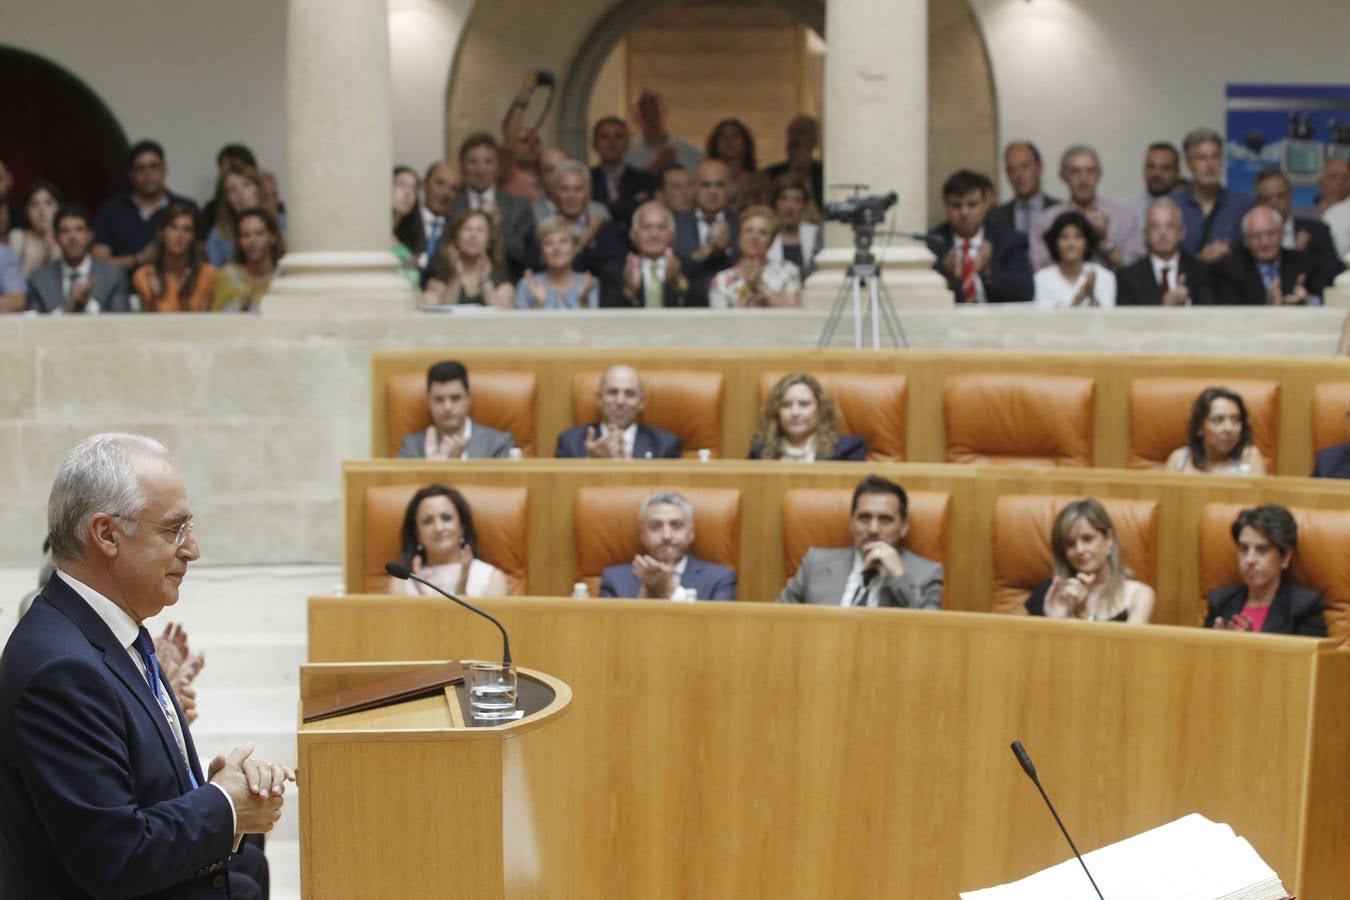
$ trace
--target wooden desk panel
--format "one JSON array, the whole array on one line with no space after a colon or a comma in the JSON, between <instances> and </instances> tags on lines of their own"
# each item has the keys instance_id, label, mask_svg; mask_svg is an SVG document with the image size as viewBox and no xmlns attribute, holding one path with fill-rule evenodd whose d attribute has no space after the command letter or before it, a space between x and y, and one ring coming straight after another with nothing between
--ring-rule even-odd
<instances>
[{"instance_id":1,"label":"wooden desk panel","mask_svg":"<svg viewBox=\"0 0 1350 900\"><path fill-rule=\"evenodd\" d=\"M779 607L768 604L652 604L633 601L502 600L484 604L508 626L518 659L563 678L575 690L571 715L557 729L575 781L574 882L560 897L862 896L937 897L1022 876L1065 858L1061 836L1007 748L1012 739L1023 740L1081 847L1094 848L1194 811L1233 825L1302 897L1332 896L1350 880L1344 761L1350 757L1350 655L1325 641L1149 626L1098 625L955 613ZM496 629L445 601L348 597L310 600L310 657L314 661L376 660L395 655L442 658L495 652Z\"/></svg>"}]
</instances>

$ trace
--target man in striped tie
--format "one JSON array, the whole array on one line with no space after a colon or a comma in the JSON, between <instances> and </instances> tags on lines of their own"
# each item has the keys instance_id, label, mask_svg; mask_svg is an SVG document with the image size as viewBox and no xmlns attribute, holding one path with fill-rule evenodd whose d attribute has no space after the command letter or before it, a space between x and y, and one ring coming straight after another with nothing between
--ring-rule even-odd
<instances>
[{"instance_id":1,"label":"man in striped tie","mask_svg":"<svg viewBox=\"0 0 1350 900\"><path fill-rule=\"evenodd\" d=\"M184 483L161 443L136 435L100 434L82 441L64 458L48 502L48 531L56 571L15 629L0 659L0 897L75 897L236 898L261 896L256 883L234 871L231 858L244 834L269 832L280 814L285 782L295 778L291 770L254 761L249 743L219 757L203 773L184 713L163 677L145 622L176 601L188 565L200 555Z\"/></svg>"},{"instance_id":2,"label":"man in striped tie","mask_svg":"<svg viewBox=\"0 0 1350 900\"><path fill-rule=\"evenodd\" d=\"M929 247L936 257L934 268L946 277L958 304L973 304L993 302L1030 301L1035 290L1029 265L1026 238L1001 222L990 219L988 214L994 198L993 183L984 175L968 170L959 170L945 181L943 191L947 222L927 235Z\"/></svg>"}]
</instances>

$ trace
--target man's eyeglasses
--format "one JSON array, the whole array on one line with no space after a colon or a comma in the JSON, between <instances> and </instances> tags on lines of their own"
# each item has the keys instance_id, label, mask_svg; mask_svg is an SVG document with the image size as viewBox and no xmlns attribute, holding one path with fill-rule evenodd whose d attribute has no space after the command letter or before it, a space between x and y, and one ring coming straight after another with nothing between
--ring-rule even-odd
<instances>
[{"instance_id":1,"label":"man's eyeglasses","mask_svg":"<svg viewBox=\"0 0 1350 900\"><path fill-rule=\"evenodd\" d=\"M153 527L160 530L174 534L175 542L175 547L181 547L186 541L189 534L193 533L194 527L193 520L189 519L177 526L164 526L159 524L114 513L109 513L111 517L122 519Z\"/></svg>"}]
</instances>

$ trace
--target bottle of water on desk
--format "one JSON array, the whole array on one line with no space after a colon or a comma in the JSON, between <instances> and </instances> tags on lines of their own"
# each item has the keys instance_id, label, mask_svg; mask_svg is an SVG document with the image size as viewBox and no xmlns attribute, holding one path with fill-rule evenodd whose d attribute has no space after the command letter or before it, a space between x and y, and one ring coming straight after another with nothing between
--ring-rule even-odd
<instances>
[{"instance_id":1,"label":"bottle of water on desk","mask_svg":"<svg viewBox=\"0 0 1350 900\"><path fill-rule=\"evenodd\" d=\"M571 598L575 600L580 600L589 599L589 590L585 581L574 583Z\"/></svg>"}]
</instances>

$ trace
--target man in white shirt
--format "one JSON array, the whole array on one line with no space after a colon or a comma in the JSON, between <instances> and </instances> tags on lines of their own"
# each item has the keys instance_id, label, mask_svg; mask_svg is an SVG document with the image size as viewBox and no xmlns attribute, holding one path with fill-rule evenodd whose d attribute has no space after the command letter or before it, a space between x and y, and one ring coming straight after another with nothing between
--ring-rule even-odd
<instances>
[{"instance_id":1,"label":"man in white shirt","mask_svg":"<svg viewBox=\"0 0 1350 900\"><path fill-rule=\"evenodd\" d=\"M554 457L565 458L643 459L666 458L681 458L680 440L671 432L638 423L637 419L645 407L645 394L639 373L631 366L617 365L609 368L601 376L596 396L601 412L600 421L566 430L559 435Z\"/></svg>"},{"instance_id":2,"label":"man in white shirt","mask_svg":"<svg viewBox=\"0 0 1350 900\"><path fill-rule=\"evenodd\" d=\"M944 574L942 565L906 550L902 545L909 531L907 494L901 486L874 474L863 479L853 491L849 526L854 543L850 548L810 548L797 571L777 599L778 603L799 603L840 606L897 607L917 609L940 609Z\"/></svg>"},{"instance_id":3,"label":"man in white shirt","mask_svg":"<svg viewBox=\"0 0 1350 900\"><path fill-rule=\"evenodd\" d=\"M473 421L470 417L472 400L467 369L459 361L445 360L432 365L427 371L427 403L432 425L404 436L397 456L401 458L420 458L450 460L508 457L515 442L511 434Z\"/></svg>"},{"instance_id":4,"label":"man in white shirt","mask_svg":"<svg viewBox=\"0 0 1350 900\"><path fill-rule=\"evenodd\" d=\"M643 550L628 564L609 566L603 571L599 596L682 601L736 599L737 577L733 569L701 560L690 552L694 539L694 510L688 500L677 491L659 490L645 498L639 510L639 535Z\"/></svg>"},{"instance_id":5,"label":"man in white shirt","mask_svg":"<svg viewBox=\"0 0 1350 900\"><path fill-rule=\"evenodd\" d=\"M285 782L295 780L292 770L252 760L252 744L237 747L202 771L187 723L159 666L145 621L176 602L188 566L200 556L183 480L159 442L135 435L103 434L86 439L69 452L58 471L48 503L48 529L56 571L12 633L0 663L0 897L155 896L173 899L257 895L257 887L237 885L228 861L244 834L269 832L281 812Z\"/></svg>"},{"instance_id":6,"label":"man in white shirt","mask_svg":"<svg viewBox=\"0 0 1350 900\"><path fill-rule=\"evenodd\" d=\"M87 210L76 204L63 204L56 213L53 224L57 243L62 252L62 257L41 267L27 280L27 308L41 313L68 314L131 311L126 275L119 267L93 256L90 249L93 239L92 220Z\"/></svg>"},{"instance_id":7,"label":"man in white shirt","mask_svg":"<svg viewBox=\"0 0 1350 900\"><path fill-rule=\"evenodd\" d=\"M943 198L948 222L929 232L927 242L935 257L934 268L946 277L957 303L975 303L1031 301L1034 289L1025 237L988 215L993 198L993 184L986 176L969 170L958 170L943 183Z\"/></svg>"}]
</instances>

